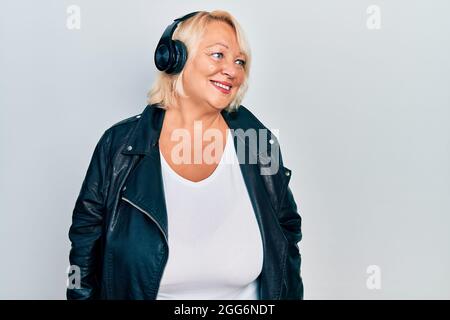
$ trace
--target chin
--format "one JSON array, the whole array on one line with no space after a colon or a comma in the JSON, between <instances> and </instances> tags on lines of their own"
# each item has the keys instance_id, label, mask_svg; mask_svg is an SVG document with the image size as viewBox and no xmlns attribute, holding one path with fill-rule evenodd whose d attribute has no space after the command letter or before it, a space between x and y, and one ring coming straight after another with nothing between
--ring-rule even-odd
<instances>
[{"instance_id":1,"label":"chin","mask_svg":"<svg viewBox=\"0 0 450 320\"><path fill-rule=\"evenodd\" d=\"M211 95L205 96L206 100L210 106L217 110L222 110L226 108L233 100L235 98L235 94L232 93L227 96L219 95L215 92L214 91L214 95ZM217 89L212 89L215 90Z\"/></svg>"},{"instance_id":2,"label":"chin","mask_svg":"<svg viewBox=\"0 0 450 320\"><path fill-rule=\"evenodd\" d=\"M217 110L222 110L226 108L230 103L229 101L225 102L221 101L210 101L209 104L212 107Z\"/></svg>"},{"instance_id":3,"label":"chin","mask_svg":"<svg viewBox=\"0 0 450 320\"><path fill-rule=\"evenodd\" d=\"M228 104L223 105L223 104L219 105L212 105L213 108L220 111L226 108Z\"/></svg>"}]
</instances>

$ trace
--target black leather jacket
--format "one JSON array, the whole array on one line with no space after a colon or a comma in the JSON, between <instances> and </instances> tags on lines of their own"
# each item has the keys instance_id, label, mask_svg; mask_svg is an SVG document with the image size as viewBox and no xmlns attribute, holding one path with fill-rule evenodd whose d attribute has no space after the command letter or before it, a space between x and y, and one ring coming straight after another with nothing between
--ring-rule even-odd
<instances>
[{"instance_id":1,"label":"black leather jacket","mask_svg":"<svg viewBox=\"0 0 450 320\"><path fill-rule=\"evenodd\" d=\"M70 253L70 265L79 267L80 286L67 289L67 299L156 299L160 282L168 257L168 225L161 170L158 140L163 121L165 110L154 105L148 105L142 114L120 121L104 132L94 151L74 209L69 235L72 245ZM303 283L300 274L301 259L298 244L301 239L301 219L291 191L288 185L292 171L283 166L281 153L279 159L279 169L275 175L260 175L260 168L267 163L274 146L278 147L278 140L268 130L271 141L263 150L259 142L256 154L257 163L245 163L240 165L243 176L261 232L264 254L262 271L260 275L260 300L303 299ZM230 129L268 129L247 109L241 105L238 110L228 114L224 109L221 113ZM243 139L239 134L233 138L236 149L237 139Z\"/></svg>"}]
</instances>

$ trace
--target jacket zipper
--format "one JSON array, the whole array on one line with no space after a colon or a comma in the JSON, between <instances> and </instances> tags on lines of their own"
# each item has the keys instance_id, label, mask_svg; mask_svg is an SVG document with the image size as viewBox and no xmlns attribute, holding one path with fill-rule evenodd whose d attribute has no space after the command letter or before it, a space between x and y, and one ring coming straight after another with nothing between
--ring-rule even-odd
<instances>
[{"instance_id":1,"label":"jacket zipper","mask_svg":"<svg viewBox=\"0 0 450 320\"><path fill-rule=\"evenodd\" d=\"M127 202L140 211L150 218L157 226L163 235L164 237L167 248L167 252L169 247L168 244L168 240L161 226L160 225L148 212L132 202L128 199L124 197L122 197L123 200ZM162 275L166 265L168 257L168 254L166 254L163 266L160 271L158 279L156 295L160 285ZM155 300L156 298L156 296L155 295Z\"/></svg>"},{"instance_id":2,"label":"jacket zipper","mask_svg":"<svg viewBox=\"0 0 450 320\"><path fill-rule=\"evenodd\" d=\"M162 228L158 222L145 210L140 207L132 202L128 199L124 197L122 197L122 199L130 204L148 216L157 226L163 235L167 245L168 245L168 240Z\"/></svg>"}]
</instances>

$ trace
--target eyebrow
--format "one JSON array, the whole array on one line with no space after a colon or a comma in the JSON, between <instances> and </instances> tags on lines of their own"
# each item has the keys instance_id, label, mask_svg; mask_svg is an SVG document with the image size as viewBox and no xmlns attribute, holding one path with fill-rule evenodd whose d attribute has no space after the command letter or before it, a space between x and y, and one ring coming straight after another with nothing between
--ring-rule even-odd
<instances>
[{"instance_id":1,"label":"eyebrow","mask_svg":"<svg viewBox=\"0 0 450 320\"><path fill-rule=\"evenodd\" d=\"M213 45L208 46L208 48L212 47L216 45L220 45L226 47L228 49L230 48L226 45L220 42L216 42L218 43L214 43Z\"/></svg>"},{"instance_id":2,"label":"eyebrow","mask_svg":"<svg viewBox=\"0 0 450 320\"><path fill-rule=\"evenodd\" d=\"M229 49L229 45L228 47L226 44L219 42L215 43L214 44L207 47L208 48L212 47L216 45L220 45L228 49ZM239 52L239 55L241 55L245 57L245 54L243 52Z\"/></svg>"}]
</instances>

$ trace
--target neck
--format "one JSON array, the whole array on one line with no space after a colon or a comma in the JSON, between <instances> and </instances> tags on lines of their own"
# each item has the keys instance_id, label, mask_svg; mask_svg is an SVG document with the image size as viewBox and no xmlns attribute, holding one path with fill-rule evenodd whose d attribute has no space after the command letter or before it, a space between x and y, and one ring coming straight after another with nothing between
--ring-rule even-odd
<instances>
[{"instance_id":1,"label":"neck","mask_svg":"<svg viewBox=\"0 0 450 320\"><path fill-rule=\"evenodd\" d=\"M173 129L178 128L185 128L189 130L193 130L195 122L200 121L204 130L211 128L217 128L222 127L224 121L221 115L221 109L217 109L213 107L197 103L190 99L177 98L174 104L170 105L166 111L166 118L170 120L170 125Z\"/></svg>"}]
</instances>

